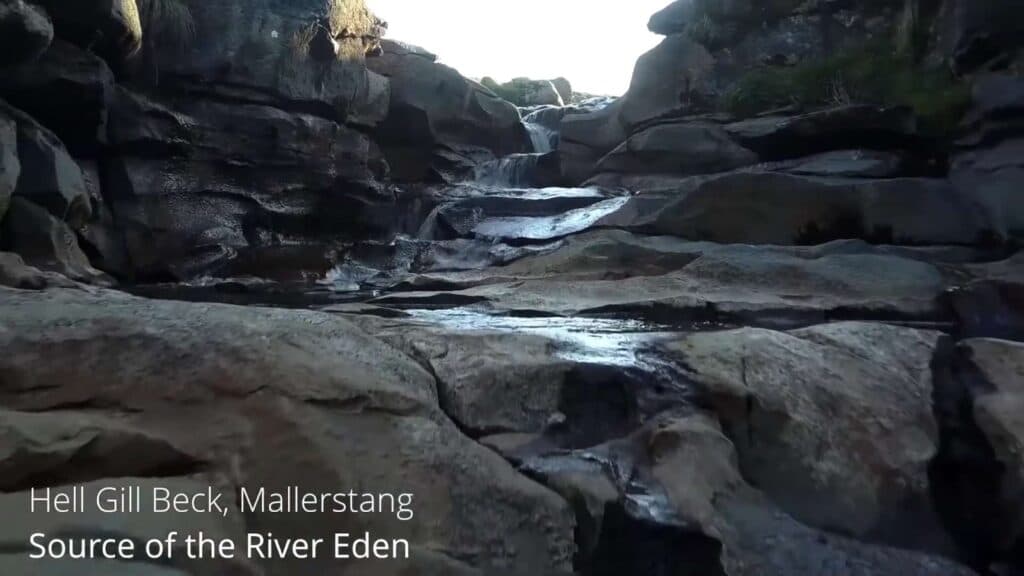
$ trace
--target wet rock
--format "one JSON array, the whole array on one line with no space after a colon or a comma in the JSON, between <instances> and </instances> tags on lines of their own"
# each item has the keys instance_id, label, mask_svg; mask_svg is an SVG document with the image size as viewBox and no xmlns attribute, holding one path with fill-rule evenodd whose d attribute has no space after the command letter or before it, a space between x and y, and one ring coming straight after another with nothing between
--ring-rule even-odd
<instances>
[{"instance_id":1,"label":"wet rock","mask_svg":"<svg viewBox=\"0 0 1024 576\"><path fill-rule=\"evenodd\" d=\"M893 545L943 553L950 551L950 542L937 521L929 496L928 466L938 449L938 429L932 411L933 386L930 365L940 333L866 323L841 323L813 327L786 333L751 329L691 335L664 347L667 352L685 366L689 376L704 392L736 447L744 475L795 518L817 527Z\"/></svg>"},{"instance_id":2,"label":"wet rock","mask_svg":"<svg viewBox=\"0 0 1024 576\"><path fill-rule=\"evenodd\" d=\"M96 56L58 38L38 61L5 72L0 81L0 97L6 98L11 104L25 111L56 134L72 153L77 155L94 156L107 141L107 127L108 109L114 92L114 76L106 64Z\"/></svg>"},{"instance_id":3,"label":"wet rock","mask_svg":"<svg viewBox=\"0 0 1024 576\"><path fill-rule=\"evenodd\" d=\"M75 233L63 222L57 219L43 208L20 197L15 197L12 201L8 214L0 228L0 241L6 249L18 253L32 266L47 271L54 272L72 279L87 283L107 286L113 284L112 279L93 267L88 258L79 246Z\"/></svg>"},{"instance_id":4,"label":"wet rock","mask_svg":"<svg viewBox=\"0 0 1024 576\"><path fill-rule=\"evenodd\" d=\"M945 314L939 298L947 285L939 271L929 264L886 255L872 254L829 254L804 257L740 246L704 255L670 274L610 280L548 278L501 282L500 271L493 280L499 282L453 292L414 292L385 295L373 301L380 305L422 305L429 302L458 306L470 303L484 305L496 311L557 315L591 315L628 314L672 322L695 321L717 321L792 326L845 317L867 318L942 319Z\"/></svg>"},{"instance_id":5,"label":"wet rock","mask_svg":"<svg viewBox=\"0 0 1024 576\"><path fill-rule=\"evenodd\" d=\"M965 196L944 180L907 178L881 180L807 177L777 173L741 172L707 177L693 177L665 183L662 188L632 197L620 210L600 220L597 225L619 227L650 234L671 234L691 239L730 243L808 244L840 239L858 238L878 243L901 244L972 244L989 240L992 224L985 212L973 198ZM921 220L920 213L927 213L929 218Z\"/></svg>"},{"instance_id":6,"label":"wet rock","mask_svg":"<svg viewBox=\"0 0 1024 576\"><path fill-rule=\"evenodd\" d=\"M446 148L459 152L465 149L484 149L499 157L514 153L528 151L528 140L517 109L482 86L461 76L458 72L414 51L406 50L385 40L384 55L367 62L372 70L390 79L391 97L387 117L377 132L397 178L408 180L426 180L434 166L434 150Z\"/></svg>"},{"instance_id":7,"label":"wet rock","mask_svg":"<svg viewBox=\"0 0 1024 576\"><path fill-rule=\"evenodd\" d=\"M827 151L855 148L888 149L911 145L916 131L916 121L912 111L906 108L882 108L865 105L846 105L794 116L768 116L745 120L726 125L724 129L742 145L758 153L765 160L780 160L814 154Z\"/></svg>"},{"instance_id":8,"label":"wet rock","mask_svg":"<svg viewBox=\"0 0 1024 576\"><path fill-rule=\"evenodd\" d=\"M544 573L570 568L573 519L565 504L555 495L517 474L497 455L465 438L438 408L434 379L412 360L345 321L320 313L144 300L105 291L83 296L62 290L27 292L7 290L0 298L0 362L5 378L0 394L4 406L14 410L44 412L71 405L102 414L121 413L125 424L172 442L179 450L210 462L201 479L231 494L241 487L301 486L304 490L334 492L343 487L414 495L415 519L402 523L391 515L304 514L300 523L272 513L245 514L245 531L269 531L280 537L319 537L336 532L368 531L390 538L408 538L412 546L409 570L416 574L421 550L461 560L484 571L499 566L517 571ZM261 570L271 576L302 570L354 570L375 575L378 569L358 564L341 566L332 558L261 562Z\"/></svg>"},{"instance_id":9,"label":"wet rock","mask_svg":"<svg viewBox=\"0 0 1024 576\"><path fill-rule=\"evenodd\" d=\"M23 289L42 289L50 286L75 287L74 283L61 275L50 272L44 272L32 266L27 266L19 255L8 252L0 252L0 286Z\"/></svg>"},{"instance_id":10,"label":"wet rock","mask_svg":"<svg viewBox=\"0 0 1024 576\"><path fill-rule=\"evenodd\" d=\"M53 38L53 26L46 14L37 7L22 0L4 0L0 5L0 35L3 39L0 43L0 67L16 65L35 60L47 49Z\"/></svg>"},{"instance_id":11,"label":"wet rock","mask_svg":"<svg viewBox=\"0 0 1024 576\"><path fill-rule=\"evenodd\" d=\"M540 242L580 231L622 204L623 200L597 188L565 189L561 188L490 191L481 195L470 189L464 189L470 196L445 203L438 207L421 232L421 236L438 239L464 237L479 237Z\"/></svg>"},{"instance_id":12,"label":"wet rock","mask_svg":"<svg viewBox=\"0 0 1024 576\"><path fill-rule=\"evenodd\" d=\"M757 163L758 159L755 154L737 144L719 127L711 124L687 123L659 124L635 134L599 161L594 169L598 173L653 173L683 175L706 174L727 171Z\"/></svg>"},{"instance_id":13,"label":"wet rock","mask_svg":"<svg viewBox=\"0 0 1024 576\"><path fill-rule=\"evenodd\" d=\"M18 161L20 165L20 172L14 194L46 207L52 214L68 222L74 227L80 226L91 217L91 205L81 170L55 135L25 114L0 100L0 117L5 117L16 124L17 134Z\"/></svg>"}]
</instances>

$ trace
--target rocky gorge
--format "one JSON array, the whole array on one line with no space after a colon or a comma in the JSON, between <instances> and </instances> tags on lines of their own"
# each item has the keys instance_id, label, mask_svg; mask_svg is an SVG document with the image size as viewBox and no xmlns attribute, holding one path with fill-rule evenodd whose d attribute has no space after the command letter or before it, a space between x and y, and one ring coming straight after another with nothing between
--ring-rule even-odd
<instances>
[{"instance_id":1,"label":"rocky gorge","mask_svg":"<svg viewBox=\"0 0 1024 576\"><path fill-rule=\"evenodd\" d=\"M1024 6L1017 0L677 0L650 19L662 43L638 60L629 91L620 98L575 98L569 86L544 81L524 109L504 99L501 86L468 80L428 50L387 38L387 24L357 0L0 0L0 519L0 574L180 576L322 574L359 575L983 576L1024 574L1024 123ZM26 536L33 532L112 536L138 541L191 530L239 541L253 531L295 539L366 531L409 540L410 558L383 561L316 558L30 561ZM232 496L230 515L24 515L31 489L72 485L214 487ZM354 488L415 495L412 521L381 515L241 513L241 487L319 492Z\"/></svg>"}]
</instances>

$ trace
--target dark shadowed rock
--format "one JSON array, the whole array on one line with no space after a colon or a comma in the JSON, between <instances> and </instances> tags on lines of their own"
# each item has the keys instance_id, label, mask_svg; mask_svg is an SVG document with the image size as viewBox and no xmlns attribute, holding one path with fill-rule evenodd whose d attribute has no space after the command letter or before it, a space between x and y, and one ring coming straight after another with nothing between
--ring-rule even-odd
<instances>
[{"instance_id":1,"label":"dark shadowed rock","mask_svg":"<svg viewBox=\"0 0 1024 576\"><path fill-rule=\"evenodd\" d=\"M371 70L391 79L391 100L387 117L377 132L398 178L413 180L426 180L435 166L436 149L446 149L462 154L479 148L498 156L529 150L528 138L517 109L479 84L463 77L455 70L436 62L422 53L385 41L383 55L367 62Z\"/></svg>"},{"instance_id":2,"label":"dark shadowed rock","mask_svg":"<svg viewBox=\"0 0 1024 576\"><path fill-rule=\"evenodd\" d=\"M75 155L95 155L107 139L107 127L108 109L114 92L114 76L102 59L63 40L56 40L39 60L5 72L0 79L0 96L32 116L56 134Z\"/></svg>"},{"instance_id":3,"label":"dark shadowed rock","mask_svg":"<svg viewBox=\"0 0 1024 576\"><path fill-rule=\"evenodd\" d=\"M566 115L562 118L559 129L560 135L558 150L562 175L567 184L579 184L588 178L593 172L593 168L602 157L625 141L629 134L620 119L621 99L603 109L590 113Z\"/></svg>"},{"instance_id":4,"label":"dark shadowed rock","mask_svg":"<svg viewBox=\"0 0 1024 576\"><path fill-rule=\"evenodd\" d=\"M108 285L112 283L109 277L92 267L87 256L81 250L74 232L67 225L50 214L47 210L20 197L15 197L12 201L8 214L0 228L0 243L8 250L18 253L32 266L47 271L55 272L74 280L101 285Z\"/></svg>"},{"instance_id":5,"label":"dark shadowed rock","mask_svg":"<svg viewBox=\"0 0 1024 576\"><path fill-rule=\"evenodd\" d=\"M38 4L44 7L53 19L58 36L73 41L81 46L94 48L115 64L136 53L141 46L143 31L136 0L83 0L70 3L60 0L38 0Z\"/></svg>"},{"instance_id":6,"label":"dark shadowed rock","mask_svg":"<svg viewBox=\"0 0 1024 576\"><path fill-rule=\"evenodd\" d=\"M725 126L725 130L742 144L758 153L764 160L778 160L808 155L826 151L863 147L875 149L898 148L911 142L916 130L916 122L912 110L905 108L881 108L864 105L851 105L837 107L796 116L768 116L741 121Z\"/></svg>"},{"instance_id":7,"label":"dark shadowed rock","mask_svg":"<svg viewBox=\"0 0 1024 576\"><path fill-rule=\"evenodd\" d=\"M622 99L621 121L630 133L651 121L681 116L706 106L706 99L711 90L709 83L715 60L706 48L681 35L673 35L663 40L661 44L642 56L636 63L629 90Z\"/></svg>"},{"instance_id":8,"label":"dark shadowed rock","mask_svg":"<svg viewBox=\"0 0 1024 576\"><path fill-rule=\"evenodd\" d=\"M871 150L838 150L787 161L771 162L756 166L752 170L771 170L806 176L857 178L892 178L906 175L908 162L904 155L894 152Z\"/></svg>"},{"instance_id":9,"label":"dark shadowed rock","mask_svg":"<svg viewBox=\"0 0 1024 576\"><path fill-rule=\"evenodd\" d=\"M53 38L53 26L46 14L36 6L21 0L3 0L0 4L0 55L0 67L12 66L35 60L46 50Z\"/></svg>"},{"instance_id":10,"label":"dark shadowed rock","mask_svg":"<svg viewBox=\"0 0 1024 576\"><path fill-rule=\"evenodd\" d=\"M0 221L2 221L11 197L15 190L20 174L21 167L18 159L17 138L17 125L14 117L10 116L0 109Z\"/></svg>"},{"instance_id":11,"label":"dark shadowed rock","mask_svg":"<svg viewBox=\"0 0 1024 576\"><path fill-rule=\"evenodd\" d=\"M973 198L964 195L944 180L908 178L876 180L872 179L820 178L773 173L743 171L711 177L694 177L665 183L663 187L630 198L624 207L599 221L598 225L621 227L646 233L674 235L691 239L730 243L806 244L846 238L859 238L881 243L910 244L972 244L990 238L993 224L983 209Z\"/></svg>"},{"instance_id":12,"label":"dark shadowed rock","mask_svg":"<svg viewBox=\"0 0 1024 576\"><path fill-rule=\"evenodd\" d=\"M14 193L46 208L56 217L67 222L73 227L80 227L92 214L90 201L81 170L55 135L27 115L0 100L0 116L13 120L17 128L18 160L20 164L20 173Z\"/></svg>"}]
</instances>

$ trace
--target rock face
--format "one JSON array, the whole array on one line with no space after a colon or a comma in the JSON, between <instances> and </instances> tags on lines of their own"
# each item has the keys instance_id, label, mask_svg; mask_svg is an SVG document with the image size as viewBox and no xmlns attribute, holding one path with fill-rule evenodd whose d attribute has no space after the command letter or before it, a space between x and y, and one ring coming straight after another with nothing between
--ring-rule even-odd
<instances>
[{"instance_id":1,"label":"rock face","mask_svg":"<svg viewBox=\"0 0 1024 576\"><path fill-rule=\"evenodd\" d=\"M35 60L46 50L53 38L53 26L46 14L37 7L22 0L4 0L0 5L0 35L3 39L0 43L0 48L3 54L0 58L0 67L5 67Z\"/></svg>"},{"instance_id":2,"label":"rock face","mask_svg":"<svg viewBox=\"0 0 1024 576\"><path fill-rule=\"evenodd\" d=\"M55 272L72 279L88 283L107 285L111 283L108 277L91 266L90 262L79 246L75 234L67 225L50 214L47 210L20 197L15 197L12 202L6 218L0 230L0 242L6 249L20 254L32 266L47 271Z\"/></svg>"},{"instance_id":3,"label":"rock face","mask_svg":"<svg viewBox=\"0 0 1024 576\"><path fill-rule=\"evenodd\" d=\"M962 194L943 180L906 178L877 180L805 177L773 173L739 172L708 177L695 177L669 183L666 187L631 198L625 206L600 221L600 225L623 227L647 233L676 235L688 238L723 242L786 244L805 244L841 238L860 238L887 243L910 244L971 244L989 237L993 223L973 198ZM927 221L918 218L922 210L930 214Z\"/></svg>"},{"instance_id":4,"label":"rock face","mask_svg":"<svg viewBox=\"0 0 1024 576\"><path fill-rule=\"evenodd\" d=\"M7 208L20 176L20 164L17 154L17 126L14 117L3 114L0 118L0 221L2 221Z\"/></svg>"},{"instance_id":5,"label":"rock face","mask_svg":"<svg viewBox=\"0 0 1024 576\"><path fill-rule=\"evenodd\" d=\"M453 69L435 62L433 56L420 50L386 40L383 44L383 55L367 63L372 70L388 78L391 84L391 102L387 117L377 132L397 178L413 180L429 179L431 171L444 170L437 156L445 152L472 158L481 154L502 156L513 153L530 151L529 141L518 111L513 105L499 98L481 85L462 77Z\"/></svg>"},{"instance_id":6,"label":"rock face","mask_svg":"<svg viewBox=\"0 0 1024 576\"><path fill-rule=\"evenodd\" d=\"M78 155L95 155L101 145L106 144L108 108L114 90L114 76L102 59L63 40L56 40L39 60L5 72L0 82L0 96L31 115L44 125L51 128L68 148Z\"/></svg>"},{"instance_id":7,"label":"rock face","mask_svg":"<svg viewBox=\"0 0 1024 576\"><path fill-rule=\"evenodd\" d=\"M140 49L143 33L139 10L135 0L85 0L70 5L60 0L41 0L37 3L44 7L53 19L58 35L84 46L94 45L106 58L116 61L132 56ZM147 5L154 0L146 0Z\"/></svg>"},{"instance_id":8,"label":"rock face","mask_svg":"<svg viewBox=\"0 0 1024 576\"><path fill-rule=\"evenodd\" d=\"M96 442L78 450L91 466L75 467L50 460L47 475L78 474L77 480L102 479L107 472L136 477L157 459L179 463L165 471L167 483L186 475L232 494L241 486L281 487L301 484L312 490L337 491L339 487L415 494L414 519L403 523L391 515L312 514L294 523L270 513L246 514L243 527L251 531L270 531L282 537L320 536L338 531L367 531L391 538L407 537L415 548L406 569L421 574L431 563L429 549L460 564L513 567L515 571L547 573L567 569L572 551L572 514L558 497L514 472L501 458L466 439L438 409L433 379L413 361L346 322L323 314L149 301L105 292L93 295L57 290L36 293L7 290L0 299L5 381L0 393L6 410L36 412L72 404L86 408L98 419L106 409L124 416L116 429L100 433L113 440L131 433L142 446L121 448ZM385 565L377 569L323 558L299 563L305 569L344 569L342 573L389 574ZM261 562L266 575L294 572L297 560ZM145 451L147 458L110 460L123 449ZM54 454L74 446L33 446L32 451ZM187 361L189 370L167 372L167 365ZM65 350L68 356L56 358L44 350ZM14 415L27 426L33 423L29 416ZM0 470L10 464L0 451ZM59 328L58 318L76 320ZM74 426L75 419L61 419L63 426ZM200 471L188 463L207 462Z\"/></svg>"},{"instance_id":9,"label":"rock face","mask_svg":"<svg viewBox=\"0 0 1024 576\"><path fill-rule=\"evenodd\" d=\"M940 334L872 324L842 323L782 333L752 329L695 335L667 346L706 395L735 444L744 474L790 514L811 525L898 545L943 551L945 538L929 502L928 464L937 452L938 430L929 402L933 389L929 364Z\"/></svg>"},{"instance_id":10,"label":"rock face","mask_svg":"<svg viewBox=\"0 0 1024 576\"><path fill-rule=\"evenodd\" d=\"M48 209L56 217L66 221L73 227L79 227L91 217L92 209L80 168L55 135L25 114L0 101L0 117L5 117L16 125L18 157L20 172L14 193Z\"/></svg>"}]
</instances>

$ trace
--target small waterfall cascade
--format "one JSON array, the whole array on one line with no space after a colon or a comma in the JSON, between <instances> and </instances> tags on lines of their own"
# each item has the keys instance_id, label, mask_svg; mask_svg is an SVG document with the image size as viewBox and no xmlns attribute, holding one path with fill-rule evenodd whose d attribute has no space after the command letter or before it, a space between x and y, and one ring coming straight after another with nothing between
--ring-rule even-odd
<instances>
[{"instance_id":1,"label":"small waterfall cascade","mask_svg":"<svg viewBox=\"0 0 1024 576\"><path fill-rule=\"evenodd\" d=\"M534 152L540 154L547 153L553 151L557 143L558 135L556 132L540 124L524 121L523 123L530 137Z\"/></svg>"}]
</instances>

